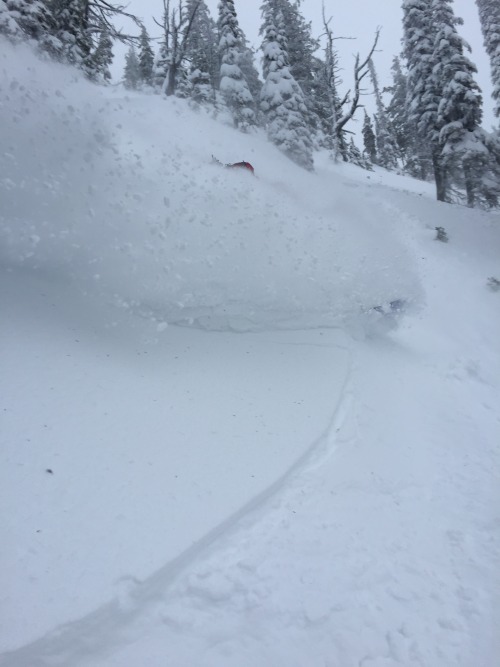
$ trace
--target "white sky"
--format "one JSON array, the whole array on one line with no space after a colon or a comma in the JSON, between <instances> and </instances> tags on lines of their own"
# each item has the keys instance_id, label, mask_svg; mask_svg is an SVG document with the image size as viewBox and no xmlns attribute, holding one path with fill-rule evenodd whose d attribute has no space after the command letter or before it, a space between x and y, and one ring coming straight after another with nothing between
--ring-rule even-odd
<instances>
[{"instance_id":1,"label":"white sky","mask_svg":"<svg viewBox=\"0 0 500 667\"><path fill-rule=\"evenodd\" d=\"M359 51L362 57L369 51L377 26L382 27L379 47L375 60L381 86L391 83L391 67L393 56L401 51L402 22L401 0L350 0L340 3L336 0L324 0L326 17L332 17L331 27L337 36L355 37L355 41L337 41L345 90L352 86L353 55ZM487 130L497 123L493 111L493 102L491 96L490 64L483 45L476 5L473 0L454 0L455 15L464 18L464 26L458 28L472 47L472 60L478 68L477 80L483 92L484 112L484 125ZM258 49L262 38L258 35L261 22L260 8L261 0L234 0L240 25L252 45ZM128 9L143 18L152 36L158 36L161 30L153 23L152 16L160 19L163 9L162 0L129 0ZM320 35L323 31L322 20L322 0L302 0L302 13L312 24L314 36ZM115 50L117 57L116 72L119 77L123 68L123 50L117 46ZM205 0L214 18L217 17L218 0ZM370 112L374 111L372 98L368 97L363 100ZM358 112L360 123L362 117Z\"/></svg>"}]
</instances>

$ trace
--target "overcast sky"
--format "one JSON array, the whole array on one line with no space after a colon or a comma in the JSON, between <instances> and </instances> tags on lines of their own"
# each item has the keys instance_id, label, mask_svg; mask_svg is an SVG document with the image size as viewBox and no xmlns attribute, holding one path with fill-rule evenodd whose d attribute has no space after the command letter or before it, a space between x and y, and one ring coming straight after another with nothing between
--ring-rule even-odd
<instances>
[{"instance_id":1,"label":"overcast sky","mask_svg":"<svg viewBox=\"0 0 500 667\"><path fill-rule=\"evenodd\" d=\"M361 56L366 55L370 48L377 26L381 27L379 47L374 59L381 85L388 85L391 81L390 69L393 57L401 52L402 20L401 0L346 0L342 2L335 0L324 0L326 17L332 17L331 26L336 36L355 37L354 41L337 41L344 89L351 88L354 54L359 51ZM464 18L464 26L458 28L472 47L471 58L478 68L477 80L483 92L484 114L484 125L487 130L498 123L493 114L493 102L491 96L490 64L484 49L475 0L454 0L455 15ZM261 22L260 8L261 0L235 0L235 6L240 25L252 46L259 48L262 40L258 33ZM160 18L163 10L162 0L129 0L128 10L143 18L151 36L159 36L160 30L153 22L152 17ZM302 0L301 9L306 19L312 21L313 35L318 36L323 32L322 21L322 0ZM115 72L123 70L123 51L117 47L115 51L117 56ZM217 16L218 0L205 0L215 20ZM372 97L367 97L363 100L369 112L374 112ZM363 117L358 113L360 124Z\"/></svg>"}]
</instances>

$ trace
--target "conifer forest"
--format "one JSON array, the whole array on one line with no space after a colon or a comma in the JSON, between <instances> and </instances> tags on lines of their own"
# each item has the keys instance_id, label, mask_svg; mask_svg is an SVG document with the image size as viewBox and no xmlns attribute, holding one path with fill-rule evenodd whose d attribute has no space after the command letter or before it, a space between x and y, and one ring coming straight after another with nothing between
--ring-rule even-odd
<instances>
[{"instance_id":1,"label":"conifer forest","mask_svg":"<svg viewBox=\"0 0 500 667\"><path fill-rule=\"evenodd\" d=\"M374 30L371 49L355 56L354 66L339 62L333 19L323 11L323 33L316 36L301 11L301 0L261 0L261 45L257 52L251 48L238 19L237 0L219 0L217 16L212 16L204 0L158 0L158 16L155 20L161 37L153 40L139 18L128 12L126 6L103 0L0 0L0 34L14 42L29 40L40 55L80 69L95 85L113 85L110 69L115 41L125 42L128 49L121 83L126 89L182 98L192 107L218 117L245 133L260 131L289 158L309 171L314 170L314 152L326 149L335 161L350 162L370 171L374 165L435 183L437 200L488 209L500 206L500 129L486 130L482 125L483 96L475 78L477 70L460 29L462 21L455 13L453 0L403 0L397 10L401 12L403 35L401 53L394 54L390 86L381 87L376 64L378 29ZM500 119L500 3L496 0L475 0L486 51L490 60L496 118ZM367 114L363 101L368 93L375 99L375 114ZM117 27L125 17L133 28L128 33ZM351 126L354 118L363 129L358 140Z\"/></svg>"}]
</instances>

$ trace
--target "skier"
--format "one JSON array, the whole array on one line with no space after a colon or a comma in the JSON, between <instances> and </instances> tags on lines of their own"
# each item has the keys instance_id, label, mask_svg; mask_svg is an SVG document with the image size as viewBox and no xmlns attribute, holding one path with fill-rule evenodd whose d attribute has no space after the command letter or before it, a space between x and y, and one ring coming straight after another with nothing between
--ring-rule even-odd
<instances>
[{"instance_id":1,"label":"skier","mask_svg":"<svg viewBox=\"0 0 500 667\"><path fill-rule=\"evenodd\" d=\"M231 168L241 168L248 169L253 175L254 173L254 169L252 165L248 162L244 161L243 161L231 164L227 164L226 167Z\"/></svg>"},{"instance_id":2,"label":"skier","mask_svg":"<svg viewBox=\"0 0 500 667\"><path fill-rule=\"evenodd\" d=\"M213 162L217 164L226 168L241 168L246 169L255 175L253 166L248 161L244 161L233 163L224 164L212 155Z\"/></svg>"}]
</instances>

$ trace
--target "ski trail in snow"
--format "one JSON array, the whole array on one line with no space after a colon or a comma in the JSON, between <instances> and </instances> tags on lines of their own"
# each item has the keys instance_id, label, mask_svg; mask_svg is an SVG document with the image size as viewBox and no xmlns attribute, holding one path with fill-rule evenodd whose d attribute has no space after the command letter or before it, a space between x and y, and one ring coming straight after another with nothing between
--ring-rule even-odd
<instances>
[{"instance_id":1,"label":"ski trail in snow","mask_svg":"<svg viewBox=\"0 0 500 667\"><path fill-rule=\"evenodd\" d=\"M147 611L149 607L158 603L179 576L191 567L223 538L229 537L235 531L249 529L265 514L281 504L285 495L300 486L307 475L325 463L335 452L340 441L338 435L350 412L353 398L349 389L353 362L351 347L336 345L348 354L347 370L338 401L329 424L325 430L287 470L276 481L186 550L142 582L131 576L122 578L117 596L86 616L58 627L41 638L17 649L0 654L0 667L43 667L58 665L77 665L83 659L110 654L114 648L132 641L130 630L131 624Z\"/></svg>"}]
</instances>

